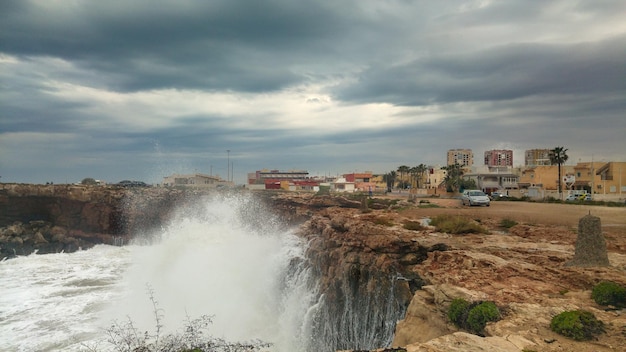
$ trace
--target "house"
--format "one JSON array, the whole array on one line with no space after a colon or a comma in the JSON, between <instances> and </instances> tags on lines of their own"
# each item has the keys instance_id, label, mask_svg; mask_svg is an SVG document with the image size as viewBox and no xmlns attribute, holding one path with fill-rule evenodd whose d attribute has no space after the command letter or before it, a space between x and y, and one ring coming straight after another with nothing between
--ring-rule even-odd
<instances>
[{"instance_id":1,"label":"house","mask_svg":"<svg viewBox=\"0 0 626 352\"><path fill-rule=\"evenodd\" d=\"M595 171L601 168L607 164L604 162L580 162L573 167L574 171L570 186L568 183L568 189L573 190L586 191L586 193L601 193L601 176Z\"/></svg>"},{"instance_id":2,"label":"house","mask_svg":"<svg viewBox=\"0 0 626 352\"><path fill-rule=\"evenodd\" d=\"M518 189L519 176L510 172L499 173L501 172L478 172L476 173L463 174L462 178L468 180L473 180L476 184L477 189L480 189L486 193L489 194L496 191L501 192L505 190L511 190Z\"/></svg>"},{"instance_id":3,"label":"house","mask_svg":"<svg viewBox=\"0 0 626 352\"><path fill-rule=\"evenodd\" d=\"M345 178L341 177L340 177L335 180L336 181L330 182L330 191L335 192L344 192L351 193L355 192L355 183L353 182L348 182Z\"/></svg>"},{"instance_id":4,"label":"house","mask_svg":"<svg viewBox=\"0 0 626 352\"><path fill-rule=\"evenodd\" d=\"M609 162L595 170L595 174L599 176L599 180L594 182L594 189L596 194L619 196L621 200L622 196L626 195L626 162Z\"/></svg>"},{"instance_id":5,"label":"house","mask_svg":"<svg viewBox=\"0 0 626 352\"><path fill-rule=\"evenodd\" d=\"M353 182L355 185L355 189L359 191L367 191L371 190L375 192L377 184L373 179L373 175L371 171L367 171L362 173L358 173L344 174L343 177L347 182Z\"/></svg>"},{"instance_id":6,"label":"house","mask_svg":"<svg viewBox=\"0 0 626 352\"><path fill-rule=\"evenodd\" d=\"M198 188L214 188L226 186L233 186L232 182L225 181L218 176L215 176L198 173L193 174L176 174L169 176L165 176L161 186L168 187L175 187Z\"/></svg>"},{"instance_id":7,"label":"house","mask_svg":"<svg viewBox=\"0 0 626 352\"><path fill-rule=\"evenodd\" d=\"M558 165L539 165L537 166L529 167L522 170L518 183L518 187L521 189L527 189L530 187L535 187L550 191L558 191ZM561 177L570 180L572 175L574 175L574 170L573 166L567 165L561 165ZM563 182L561 183L563 191L567 188L567 184Z\"/></svg>"}]
</instances>

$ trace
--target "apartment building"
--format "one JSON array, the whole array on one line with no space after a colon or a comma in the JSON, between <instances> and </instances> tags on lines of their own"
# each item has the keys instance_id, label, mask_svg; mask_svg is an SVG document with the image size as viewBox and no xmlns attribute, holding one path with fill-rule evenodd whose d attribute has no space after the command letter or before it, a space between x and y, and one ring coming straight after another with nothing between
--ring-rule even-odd
<instances>
[{"instance_id":1,"label":"apartment building","mask_svg":"<svg viewBox=\"0 0 626 352\"><path fill-rule=\"evenodd\" d=\"M484 152L484 165L491 167L503 166L508 167L513 167L513 150L489 150Z\"/></svg>"},{"instance_id":2,"label":"apartment building","mask_svg":"<svg viewBox=\"0 0 626 352\"><path fill-rule=\"evenodd\" d=\"M550 154L550 149L531 149L525 151L525 166L534 166L551 165Z\"/></svg>"},{"instance_id":3,"label":"apartment building","mask_svg":"<svg viewBox=\"0 0 626 352\"><path fill-rule=\"evenodd\" d=\"M470 168L474 163L473 157L473 153L471 149L450 149L447 153L447 165L453 165L457 164L465 168Z\"/></svg>"},{"instance_id":4,"label":"apartment building","mask_svg":"<svg viewBox=\"0 0 626 352\"><path fill-rule=\"evenodd\" d=\"M248 185L259 184L265 184L267 180L277 181L288 180L292 181L295 180L305 180L309 178L309 173L305 170L295 170L285 171L264 169L263 170L259 170L254 173L248 173Z\"/></svg>"}]
</instances>

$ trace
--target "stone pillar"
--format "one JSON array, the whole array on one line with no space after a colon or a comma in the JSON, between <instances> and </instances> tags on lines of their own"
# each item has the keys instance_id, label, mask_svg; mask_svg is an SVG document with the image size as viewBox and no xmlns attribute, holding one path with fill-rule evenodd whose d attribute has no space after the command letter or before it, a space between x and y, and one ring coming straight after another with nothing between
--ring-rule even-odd
<instances>
[{"instance_id":1,"label":"stone pillar","mask_svg":"<svg viewBox=\"0 0 626 352\"><path fill-rule=\"evenodd\" d=\"M566 264L569 266L579 266L583 267L604 266L610 266L607 252L606 243L601 230L601 223L600 218L589 214L580 219L578 229L578 233L575 248L575 254L573 260Z\"/></svg>"}]
</instances>

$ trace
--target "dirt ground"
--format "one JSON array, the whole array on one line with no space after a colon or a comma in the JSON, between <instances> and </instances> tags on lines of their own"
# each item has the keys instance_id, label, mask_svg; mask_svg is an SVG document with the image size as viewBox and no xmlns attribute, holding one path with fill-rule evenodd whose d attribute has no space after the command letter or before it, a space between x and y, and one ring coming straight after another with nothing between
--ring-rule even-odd
<instances>
[{"instance_id":1,"label":"dirt ground","mask_svg":"<svg viewBox=\"0 0 626 352\"><path fill-rule=\"evenodd\" d=\"M553 225L570 227L573 231L577 229L579 220L586 215L590 214L600 218L603 232L611 237L616 236L626 240L626 207L613 207L578 204L543 203L508 201L493 201L489 207L476 207L462 206L458 199L445 199L427 198L428 202L441 206L441 208L421 208L408 210L403 215L412 217L435 216L441 214L458 214L481 220L491 219L497 221L504 219L510 219L522 223L534 225Z\"/></svg>"}]
</instances>

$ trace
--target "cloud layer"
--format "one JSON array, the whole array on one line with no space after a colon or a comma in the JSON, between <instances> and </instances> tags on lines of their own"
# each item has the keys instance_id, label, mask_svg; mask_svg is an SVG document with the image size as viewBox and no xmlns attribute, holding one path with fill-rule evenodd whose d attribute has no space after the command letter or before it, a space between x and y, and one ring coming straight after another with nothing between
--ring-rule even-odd
<instances>
[{"instance_id":1,"label":"cloud layer","mask_svg":"<svg viewBox=\"0 0 626 352\"><path fill-rule=\"evenodd\" d=\"M13 0L0 3L0 182L76 182L87 176L114 182L124 179L140 179L155 183L172 172L199 172L226 175L228 160L232 161L236 182L244 182L245 174L262 168L306 169L313 173L332 174L369 170L380 173L396 169L398 165L443 164L448 148L472 148L478 161L485 150L497 148L514 149L515 164L523 164L523 149L567 147L571 160L625 160L626 101L626 4L622 1L446 1L319 1L308 3L275 0L250 2L230 1L75 1Z\"/></svg>"}]
</instances>

